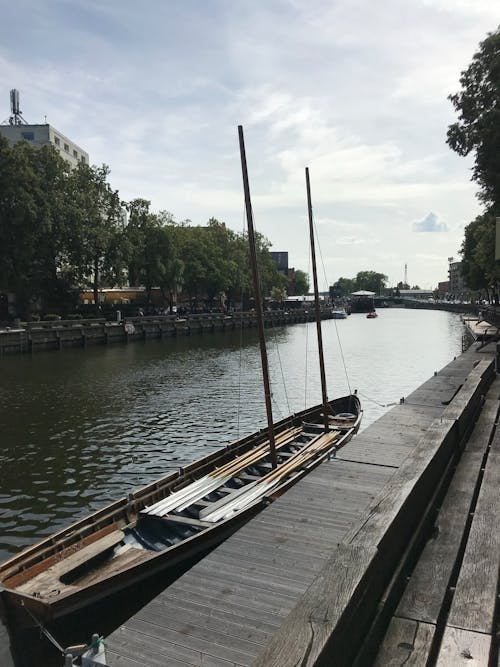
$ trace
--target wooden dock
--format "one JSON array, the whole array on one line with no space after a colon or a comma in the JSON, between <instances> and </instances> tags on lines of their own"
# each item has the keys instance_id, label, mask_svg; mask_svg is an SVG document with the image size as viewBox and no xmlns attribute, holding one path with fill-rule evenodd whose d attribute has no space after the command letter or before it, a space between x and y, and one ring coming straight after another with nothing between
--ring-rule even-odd
<instances>
[{"instance_id":1,"label":"wooden dock","mask_svg":"<svg viewBox=\"0 0 500 667\"><path fill-rule=\"evenodd\" d=\"M105 640L107 666L215 667L313 665L424 665L429 657L438 665L489 664L467 658L488 655L492 650L500 553L500 512L499 487L500 432L490 441L498 411L499 384L495 377L495 348L491 345L465 352L353 440L338 456L321 465L227 540Z\"/></svg>"},{"instance_id":2,"label":"wooden dock","mask_svg":"<svg viewBox=\"0 0 500 667\"><path fill-rule=\"evenodd\" d=\"M488 342L492 340L498 340L500 336L500 328L496 325L491 323L481 317L464 317L463 318L464 323L475 341Z\"/></svg>"}]
</instances>

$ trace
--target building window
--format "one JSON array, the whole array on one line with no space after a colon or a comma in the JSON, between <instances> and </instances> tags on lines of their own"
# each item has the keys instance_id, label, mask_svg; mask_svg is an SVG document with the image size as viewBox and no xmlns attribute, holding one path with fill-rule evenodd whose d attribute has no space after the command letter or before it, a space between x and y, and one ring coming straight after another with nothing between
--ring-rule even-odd
<instances>
[{"instance_id":1,"label":"building window","mask_svg":"<svg viewBox=\"0 0 500 667\"><path fill-rule=\"evenodd\" d=\"M69 146L66 142L64 145L64 150L67 152L69 152Z\"/></svg>"},{"instance_id":2,"label":"building window","mask_svg":"<svg viewBox=\"0 0 500 667\"><path fill-rule=\"evenodd\" d=\"M76 150L73 150L73 155L77 160L78 158L78 154Z\"/></svg>"},{"instance_id":3,"label":"building window","mask_svg":"<svg viewBox=\"0 0 500 667\"><path fill-rule=\"evenodd\" d=\"M85 163L85 157L83 154L81 157L81 162L84 163Z\"/></svg>"},{"instance_id":4,"label":"building window","mask_svg":"<svg viewBox=\"0 0 500 667\"><path fill-rule=\"evenodd\" d=\"M24 139L28 141L34 141L34 132L25 131L27 132L21 132L23 139Z\"/></svg>"},{"instance_id":5,"label":"building window","mask_svg":"<svg viewBox=\"0 0 500 667\"><path fill-rule=\"evenodd\" d=\"M60 141L59 137L55 136L54 139L55 144L58 146L60 146Z\"/></svg>"}]
</instances>

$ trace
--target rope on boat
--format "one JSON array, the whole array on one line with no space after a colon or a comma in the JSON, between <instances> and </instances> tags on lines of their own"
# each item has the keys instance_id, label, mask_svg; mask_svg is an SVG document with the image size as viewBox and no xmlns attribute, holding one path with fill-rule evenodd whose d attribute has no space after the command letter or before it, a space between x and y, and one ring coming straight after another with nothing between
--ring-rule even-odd
<instances>
[{"instance_id":1,"label":"rope on boat","mask_svg":"<svg viewBox=\"0 0 500 667\"><path fill-rule=\"evenodd\" d=\"M348 388L349 394L353 394L352 393L350 382L341 341L338 326L336 319L334 319L334 324L338 342L341 359L345 375ZM319 242L319 237L315 224L314 227L318 244L319 252L324 276L325 284L329 285L325 267L322 253L321 249L321 245Z\"/></svg>"},{"instance_id":2,"label":"rope on boat","mask_svg":"<svg viewBox=\"0 0 500 667\"><path fill-rule=\"evenodd\" d=\"M401 404L401 400L395 402L387 403L381 403L369 397L358 390L358 393L365 399L379 406L380 407L390 407Z\"/></svg>"},{"instance_id":3,"label":"rope on boat","mask_svg":"<svg viewBox=\"0 0 500 667\"><path fill-rule=\"evenodd\" d=\"M24 603L22 600L21 604L28 613L40 631L54 646L65 660L65 665L74 665L73 658L77 658L89 650L98 650L104 639L97 634L92 635L92 640L90 644L84 644L63 648L55 638Z\"/></svg>"},{"instance_id":4,"label":"rope on boat","mask_svg":"<svg viewBox=\"0 0 500 667\"><path fill-rule=\"evenodd\" d=\"M281 376L287 407L287 415L291 415L291 412L286 383L284 375L279 346L277 339L276 332L274 332L273 338L278 359L279 363ZM273 393L271 397L273 399Z\"/></svg>"},{"instance_id":5,"label":"rope on boat","mask_svg":"<svg viewBox=\"0 0 500 667\"><path fill-rule=\"evenodd\" d=\"M66 651L57 641L53 636L43 625L36 617L26 605L21 601L22 605L31 617L32 619L39 628L41 633L43 633L50 642L55 646L62 656L65 656Z\"/></svg>"}]
</instances>

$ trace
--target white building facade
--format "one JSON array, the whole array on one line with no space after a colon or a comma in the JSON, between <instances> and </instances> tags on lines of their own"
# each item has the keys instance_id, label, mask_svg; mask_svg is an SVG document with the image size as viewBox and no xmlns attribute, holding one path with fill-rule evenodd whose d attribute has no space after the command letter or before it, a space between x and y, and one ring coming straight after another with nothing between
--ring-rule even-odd
<instances>
[{"instance_id":1,"label":"white building facade","mask_svg":"<svg viewBox=\"0 0 500 667\"><path fill-rule=\"evenodd\" d=\"M23 140L38 148L50 143L73 168L80 162L89 164L89 158L88 153L79 146L70 140L64 135L48 124L9 124L7 125L0 125L0 135L4 136L11 145Z\"/></svg>"}]
</instances>

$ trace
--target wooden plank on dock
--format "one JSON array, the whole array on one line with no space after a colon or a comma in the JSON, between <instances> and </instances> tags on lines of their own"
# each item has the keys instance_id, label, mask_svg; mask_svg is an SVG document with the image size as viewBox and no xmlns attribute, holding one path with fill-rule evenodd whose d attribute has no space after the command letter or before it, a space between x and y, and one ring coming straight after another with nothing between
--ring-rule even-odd
<instances>
[{"instance_id":1,"label":"wooden plank on dock","mask_svg":"<svg viewBox=\"0 0 500 667\"><path fill-rule=\"evenodd\" d=\"M442 473L445 465L456 444L455 421L441 419L434 421L412 452L404 461L380 494L374 501L362 521L352 529L346 540L354 544L381 546L383 542L389 542L394 534L399 534L398 540L402 540L407 533L412 531L414 522L419 519L422 507L427 504L429 495L434 487L436 480Z\"/></svg>"},{"instance_id":2,"label":"wooden plank on dock","mask_svg":"<svg viewBox=\"0 0 500 667\"><path fill-rule=\"evenodd\" d=\"M440 509L433 531L413 572L396 611L397 616L436 624L450 584L451 575L456 563L474 498L475 491L481 471L483 460L490 442L499 408L499 401L487 399L480 416L458 465Z\"/></svg>"},{"instance_id":3,"label":"wooden plank on dock","mask_svg":"<svg viewBox=\"0 0 500 667\"><path fill-rule=\"evenodd\" d=\"M367 429L358 434L347 446L336 453L338 459L388 466L398 468L425 432L433 419L439 417L443 410L443 406L437 407L410 405L405 403L394 407L390 412L384 415Z\"/></svg>"},{"instance_id":4,"label":"wooden plank on dock","mask_svg":"<svg viewBox=\"0 0 500 667\"><path fill-rule=\"evenodd\" d=\"M305 667L315 664L327 650L339 656L335 664L342 665L347 654L344 649L349 641L345 628L349 621L350 613L357 608L362 599L366 579L378 562L377 549L342 544L315 579L302 598L301 603L294 608L287 618L279 633L275 634L264 650L253 664L256 667L283 667L283 665L301 665Z\"/></svg>"},{"instance_id":5,"label":"wooden plank on dock","mask_svg":"<svg viewBox=\"0 0 500 667\"><path fill-rule=\"evenodd\" d=\"M500 563L500 496L498 492L500 485L500 452L491 451L489 455L461 568L447 622L448 625L479 632L492 633Z\"/></svg>"},{"instance_id":6,"label":"wooden plank on dock","mask_svg":"<svg viewBox=\"0 0 500 667\"><path fill-rule=\"evenodd\" d=\"M435 630L435 625L407 619L394 617L390 624L381 647L374 662L374 667L420 667L427 664L427 659L430 652Z\"/></svg>"},{"instance_id":7,"label":"wooden plank on dock","mask_svg":"<svg viewBox=\"0 0 500 667\"><path fill-rule=\"evenodd\" d=\"M351 665L366 628L410 534L426 508L443 471L458 449L456 419L441 420L447 401L465 382L478 353L470 352L452 364L414 393L415 403L399 405L359 435L333 458L322 464L255 517L106 640L110 667L118 667L140 656L141 665L255 666L270 667L292 664L311 665ZM432 626L419 623L412 653L415 658L431 640ZM478 373L473 380L477 389L484 380ZM425 404L417 404L420 395Z\"/></svg>"},{"instance_id":8,"label":"wooden plank on dock","mask_svg":"<svg viewBox=\"0 0 500 667\"><path fill-rule=\"evenodd\" d=\"M482 396L486 393L494 375L494 359L483 359L476 366L469 374L463 386L450 404L443 413L443 418L459 420L461 434L466 433L471 425L471 421L480 401Z\"/></svg>"},{"instance_id":9,"label":"wooden plank on dock","mask_svg":"<svg viewBox=\"0 0 500 667\"><path fill-rule=\"evenodd\" d=\"M489 659L491 640L490 636L483 634L460 629L447 627L444 634L436 664L436 667L487 667L489 663Z\"/></svg>"},{"instance_id":10,"label":"wooden plank on dock","mask_svg":"<svg viewBox=\"0 0 500 667\"><path fill-rule=\"evenodd\" d=\"M451 575L455 565L471 507L475 487L481 468L483 457L479 452L463 453L461 462L454 476L436 521L434 531L427 543L410 579L396 611L396 616L436 624L450 584Z\"/></svg>"},{"instance_id":11,"label":"wooden plank on dock","mask_svg":"<svg viewBox=\"0 0 500 667\"><path fill-rule=\"evenodd\" d=\"M393 473L393 468L332 459L318 467L216 549L212 554L195 565L189 573L173 584L154 601L159 616L162 608L169 608L165 616L171 619L183 614L187 600L192 607L191 621L194 627L203 626L207 616L217 615L220 627L226 626L228 613L238 626L247 627L250 634L271 638L335 550L346 531L361 514ZM167 655L180 660L178 641L184 642L186 637L176 638L179 628L158 649L156 637L150 637L151 652L159 651L168 665ZM204 641L207 645L199 651L205 661L213 660L212 640L207 635ZM239 629L227 635L227 643L235 649L239 644ZM245 664L251 665L266 642L255 642L254 652ZM128 645L119 648L119 655L133 656L133 644ZM120 636L116 633L105 643L114 649L121 641ZM142 617L140 612L124 627L136 629L136 621ZM110 665L121 664L112 652ZM154 621L154 614L144 611ZM198 630L189 630L188 637ZM184 665L191 664L186 656Z\"/></svg>"}]
</instances>

